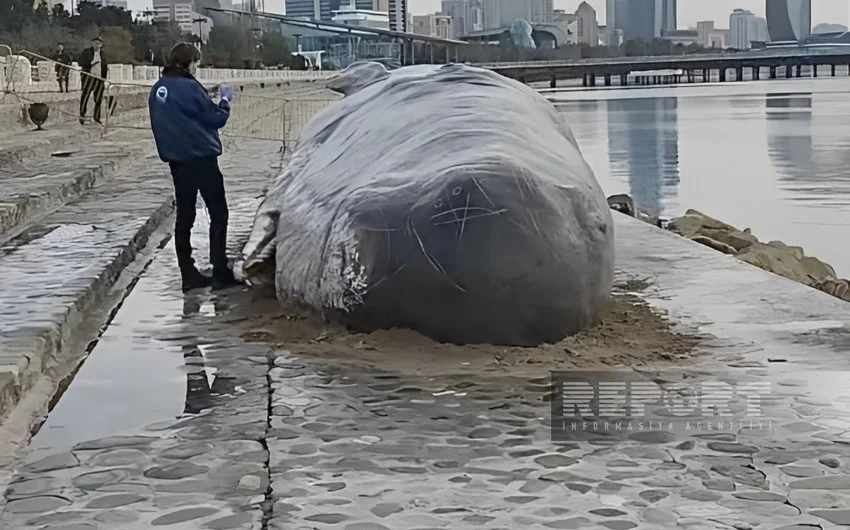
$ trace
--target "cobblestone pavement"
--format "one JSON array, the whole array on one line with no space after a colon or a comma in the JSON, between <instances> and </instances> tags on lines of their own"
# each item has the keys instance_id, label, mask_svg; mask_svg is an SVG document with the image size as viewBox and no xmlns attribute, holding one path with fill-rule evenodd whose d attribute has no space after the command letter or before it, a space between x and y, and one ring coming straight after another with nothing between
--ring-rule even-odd
<instances>
[{"instance_id":1,"label":"cobblestone pavement","mask_svg":"<svg viewBox=\"0 0 850 530\"><path fill-rule=\"evenodd\" d=\"M56 529L168 528L191 529L300 529L341 528L349 530L452 528L739 529L798 530L849 526L850 443L843 385L822 372L822 385L834 388L839 397L821 398L791 369L776 372L777 391L764 405L770 428L740 426L720 432L669 433L661 429L559 444L549 440L549 379L522 380L509 377L419 378L351 365L331 366L265 345L242 342L232 330L252 296L247 290L180 296L170 244L148 268L18 466L0 521L0 527ZM707 344L705 365L687 371L698 378L719 363L763 376L767 369L755 360L743 361L747 345L718 337ZM234 202L232 243L245 236L256 200L240 196ZM195 230L195 247L206 246L202 221ZM828 352L805 352L815 369ZM771 279L755 269L748 281ZM644 273L623 264L620 274ZM649 260L654 249L644 242L644 252ZM798 359L783 351L789 366Z\"/></svg>"},{"instance_id":2,"label":"cobblestone pavement","mask_svg":"<svg viewBox=\"0 0 850 530\"><path fill-rule=\"evenodd\" d=\"M673 433L662 428L628 431L558 444L551 442L549 424L551 390L548 377L531 380L502 376L419 378L354 364L330 365L264 344L243 342L233 330L256 294L247 290L181 295L171 243L159 251L22 457L6 490L0 528L76 529L341 529L356 530L452 528L734 529L797 530L850 526L850 422L846 366L848 308L836 300L687 242L657 236L652 228L618 218L618 265L621 278L652 278L654 286L642 293L683 329L709 334L700 365L681 368L694 381L709 380L717 369L732 378L751 376L775 383L763 405L768 424ZM49 218L0 250L0 319L3 341L23 340L51 325L48 314L108 258L112 238L127 237L171 193L165 167L149 155ZM234 253L248 232L261 187L280 156L268 142L232 142L223 161L231 202L231 241ZM200 213L192 241L202 258L206 254L206 216ZM646 373L650 379L663 380L668 372ZM4 352L15 342L0 342Z\"/></svg>"},{"instance_id":3,"label":"cobblestone pavement","mask_svg":"<svg viewBox=\"0 0 850 530\"><path fill-rule=\"evenodd\" d=\"M149 140L140 139L138 133L125 132L87 147L86 157L114 160L113 155L121 151L125 162L95 182L84 194L32 224L0 248L0 399L0 412L5 416L27 390L44 375L79 360L84 352L85 344L77 351L63 351L67 338L88 323L84 318L86 310L101 303L120 274L133 260L154 231L171 212L173 193L167 166L159 161ZM271 164L281 161L276 145L269 142L240 140L227 142L228 154L222 160L223 170L232 175L236 188L249 186L255 194L260 193L262 183L273 171Z\"/></svg>"}]
</instances>

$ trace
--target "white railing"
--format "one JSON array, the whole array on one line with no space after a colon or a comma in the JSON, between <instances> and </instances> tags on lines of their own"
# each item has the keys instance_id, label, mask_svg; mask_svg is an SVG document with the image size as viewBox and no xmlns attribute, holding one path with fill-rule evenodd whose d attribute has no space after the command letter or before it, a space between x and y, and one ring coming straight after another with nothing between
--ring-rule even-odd
<instances>
[{"instance_id":1,"label":"white railing","mask_svg":"<svg viewBox=\"0 0 850 530\"><path fill-rule=\"evenodd\" d=\"M55 76L55 62L31 52L23 52L13 56L11 50L4 46L8 51L8 55L0 55L0 90L7 92L29 93L36 92L55 92L59 88ZM334 76L336 72L319 71L262 70L199 68L195 77L204 85L211 85L223 83L236 84L250 84L296 81L326 80ZM108 68L107 80L111 83L144 87L152 86L159 79L161 68L154 66L138 66L123 64L110 64ZM70 67L69 90L81 90L81 71L77 63L71 63ZM33 63L29 57L38 62ZM37 70L37 76L33 75Z\"/></svg>"}]
</instances>

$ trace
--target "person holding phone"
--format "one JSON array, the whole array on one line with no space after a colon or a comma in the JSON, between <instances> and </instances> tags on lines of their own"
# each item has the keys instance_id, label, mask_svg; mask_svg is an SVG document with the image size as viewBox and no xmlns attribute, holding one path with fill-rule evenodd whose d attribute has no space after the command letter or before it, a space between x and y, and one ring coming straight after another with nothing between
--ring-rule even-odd
<instances>
[{"instance_id":1,"label":"person holding phone","mask_svg":"<svg viewBox=\"0 0 850 530\"><path fill-rule=\"evenodd\" d=\"M169 164L174 186L176 209L175 244L183 291L210 286L214 289L222 289L238 285L226 256L228 213L223 177L218 165L218 158L223 152L218 130L225 126L230 115L230 103L233 97L233 89L227 86L220 86L220 101L215 103L194 76L201 57L200 51L191 43L177 43L170 52L160 79L153 87L149 96L149 108L151 125L160 159ZM198 192L202 197L210 215L210 259L213 269L211 278L199 271L192 256L191 232L195 219Z\"/></svg>"}]
</instances>

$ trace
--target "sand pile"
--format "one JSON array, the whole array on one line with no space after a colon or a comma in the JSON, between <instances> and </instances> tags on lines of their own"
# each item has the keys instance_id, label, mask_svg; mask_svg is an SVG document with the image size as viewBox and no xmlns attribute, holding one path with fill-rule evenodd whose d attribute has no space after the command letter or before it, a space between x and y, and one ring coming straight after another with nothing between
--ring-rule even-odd
<instances>
[{"instance_id":1,"label":"sand pile","mask_svg":"<svg viewBox=\"0 0 850 530\"><path fill-rule=\"evenodd\" d=\"M354 334L337 325L326 323L311 311L281 306L270 290L253 289L241 295L247 298L235 305L245 309L244 319L236 323L245 340L269 343L297 354L329 360L335 363L355 363L415 375L477 374L543 377L551 370L612 368L618 366L632 367L674 362L681 365L690 358L697 343L697 338L672 332L668 322L632 292L646 286L632 283L616 286L611 305L598 325L557 343L528 348L481 345L460 346L437 343L413 331L396 329L363 334Z\"/></svg>"}]
</instances>

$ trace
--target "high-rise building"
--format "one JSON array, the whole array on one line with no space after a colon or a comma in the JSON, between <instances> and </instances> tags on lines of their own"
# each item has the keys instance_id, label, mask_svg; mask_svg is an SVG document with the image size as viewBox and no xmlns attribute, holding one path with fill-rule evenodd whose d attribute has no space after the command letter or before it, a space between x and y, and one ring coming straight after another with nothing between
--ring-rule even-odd
<instances>
[{"instance_id":1,"label":"high-rise building","mask_svg":"<svg viewBox=\"0 0 850 530\"><path fill-rule=\"evenodd\" d=\"M290 17L303 18L315 20L331 21L334 12L349 4L351 0L285 0L285 14ZM355 5L356 9L367 10L373 10L373 0L355 0Z\"/></svg>"},{"instance_id":2,"label":"high-rise building","mask_svg":"<svg viewBox=\"0 0 850 530\"><path fill-rule=\"evenodd\" d=\"M554 15L553 0L482 0L483 22L483 30L506 27L516 20L525 20L531 23L552 23Z\"/></svg>"},{"instance_id":3,"label":"high-rise building","mask_svg":"<svg viewBox=\"0 0 850 530\"><path fill-rule=\"evenodd\" d=\"M408 32L408 0L389 0L388 5L390 24L390 30L402 32Z\"/></svg>"},{"instance_id":4,"label":"high-rise building","mask_svg":"<svg viewBox=\"0 0 850 530\"><path fill-rule=\"evenodd\" d=\"M811 34L811 0L766 0L767 25L771 42L801 41Z\"/></svg>"},{"instance_id":5,"label":"high-rise building","mask_svg":"<svg viewBox=\"0 0 850 530\"><path fill-rule=\"evenodd\" d=\"M748 10L739 9L735 9L730 16L730 40L729 45L734 48L743 50L752 49L752 42L766 42L769 40L767 24L764 18L758 17Z\"/></svg>"},{"instance_id":6,"label":"high-rise building","mask_svg":"<svg viewBox=\"0 0 850 530\"><path fill-rule=\"evenodd\" d=\"M596 10L586 2L583 1L577 8L575 15L577 19L577 43L590 46L597 46L599 41L598 32L598 23Z\"/></svg>"},{"instance_id":7,"label":"high-rise building","mask_svg":"<svg viewBox=\"0 0 850 530\"><path fill-rule=\"evenodd\" d=\"M412 18L412 33L445 39L455 39L454 35L453 22L450 16L437 13L426 15L414 15Z\"/></svg>"},{"instance_id":8,"label":"high-rise building","mask_svg":"<svg viewBox=\"0 0 850 530\"><path fill-rule=\"evenodd\" d=\"M193 4L192 0L153 0L153 20L159 22L174 22L178 24L182 31L189 32L193 31Z\"/></svg>"},{"instance_id":9,"label":"high-rise building","mask_svg":"<svg viewBox=\"0 0 850 530\"><path fill-rule=\"evenodd\" d=\"M675 30L677 26L677 0L606 0L607 29L609 36L609 42L614 42L610 35L617 30L622 30L624 40L635 39L650 39L660 37L664 31Z\"/></svg>"},{"instance_id":10,"label":"high-rise building","mask_svg":"<svg viewBox=\"0 0 850 530\"><path fill-rule=\"evenodd\" d=\"M483 17L481 0L442 0L442 14L449 16L453 22L453 30L455 34L452 38L457 38L483 29Z\"/></svg>"}]
</instances>

